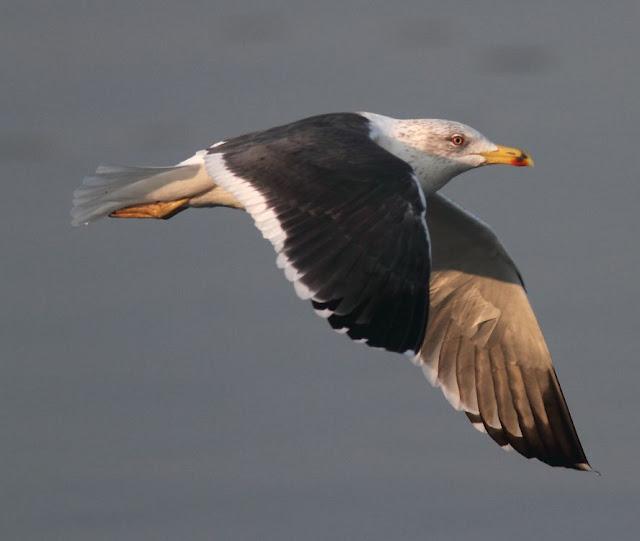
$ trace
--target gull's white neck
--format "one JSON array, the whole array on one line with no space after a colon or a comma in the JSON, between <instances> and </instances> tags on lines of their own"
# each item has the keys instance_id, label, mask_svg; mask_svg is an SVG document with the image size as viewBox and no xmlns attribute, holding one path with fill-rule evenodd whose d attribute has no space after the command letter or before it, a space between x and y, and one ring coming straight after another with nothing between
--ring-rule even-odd
<instances>
[{"instance_id":1,"label":"gull's white neck","mask_svg":"<svg viewBox=\"0 0 640 541\"><path fill-rule=\"evenodd\" d=\"M411 165L425 194L432 194L441 188L452 178L468 169L465 165L447 158L425 152L423 142L430 132L429 126L432 121L428 119L396 119L382 115L366 112L360 113L371 122L371 138L384 149Z\"/></svg>"}]
</instances>

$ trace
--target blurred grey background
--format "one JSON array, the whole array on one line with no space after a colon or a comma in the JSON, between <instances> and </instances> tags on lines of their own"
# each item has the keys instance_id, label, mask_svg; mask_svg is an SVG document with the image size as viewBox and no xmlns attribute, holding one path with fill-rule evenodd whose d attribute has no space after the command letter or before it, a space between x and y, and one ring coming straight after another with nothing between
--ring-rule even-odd
<instances>
[{"instance_id":1,"label":"blurred grey background","mask_svg":"<svg viewBox=\"0 0 640 541\"><path fill-rule=\"evenodd\" d=\"M98 2L63 0L0 3L0 173L1 275L0 374L0 536L3 540L418 539L636 539L640 498L638 364L638 180L639 6L637 1L348 1L122 1ZM603 477L557 469L504 452L468 425L404 358L364 348L332 333L295 294L274 264L274 255L244 214L227 210L191 211L166 222L111 220L71 229L68 215L72 189L101 162L140 165L171 165L216 140L322 112L368 110L399 117L443 117L467 122L498 142L530 149L536 160L536 169L488 168L461 176L445 191L493 226L522 269L588 457Z\"/></svg>"}]
</instances>

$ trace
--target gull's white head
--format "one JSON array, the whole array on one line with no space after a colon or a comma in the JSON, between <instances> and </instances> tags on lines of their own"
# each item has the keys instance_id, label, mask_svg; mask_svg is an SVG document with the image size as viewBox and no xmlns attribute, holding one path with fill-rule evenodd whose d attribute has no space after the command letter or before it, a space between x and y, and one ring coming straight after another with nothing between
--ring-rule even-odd
<instances>
[{"instance_id":1,"label":"gull's white head","mask_svg":"<svg viewBox=\"0 0 640 541\"><path fill-rule=\"evenodd\" d=\"M504 164L518 166L533 166L533 160L522 150L495 144L475 129L459 122L437 119L417 119L399 120L371 113L362 113L371 121L372 129L371 136L385 149L412 165L425 192L432 193L444 186L451 178L465 171L480 166L492 164Z\"/></svg>"}]
</instances>

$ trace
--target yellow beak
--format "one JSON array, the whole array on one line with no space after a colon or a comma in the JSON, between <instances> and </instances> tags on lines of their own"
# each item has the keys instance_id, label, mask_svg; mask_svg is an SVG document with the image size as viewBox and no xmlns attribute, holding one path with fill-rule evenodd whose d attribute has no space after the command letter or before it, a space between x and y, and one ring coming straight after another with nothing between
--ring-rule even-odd
<instances>
[{"instance_id":1,"label":"yellow beak","mask_svg":"<svg viewBox=\"0 0 640 541\"><path fill-rule=\"evenodd\" d=\"M527 166L532 167L534 163L533 159L522 150L520 149L497 145L497 150L481 153L479 154L485 158L485 164L502 164L522 167Z\"/></svg>"}]
</instances>

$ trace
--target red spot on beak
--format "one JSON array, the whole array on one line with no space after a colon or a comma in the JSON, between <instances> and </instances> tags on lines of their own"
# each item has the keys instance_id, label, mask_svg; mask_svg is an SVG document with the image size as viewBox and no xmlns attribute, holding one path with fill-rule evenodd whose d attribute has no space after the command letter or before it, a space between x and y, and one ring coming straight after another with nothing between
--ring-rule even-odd
<instances>
[{"instance_id":1,"label":"red spot on beak","mask_svg":"<svg viewBox=\"0 0 640 541\"><path fill-rule=\"evenodd\" d=\"M505 164L518 167L529 167L533 166L533 160L527 153L520 149L498 145L495 150L480 154L486 159L485 164Z\"/></svg>"},{"instance_id":2,"label":"red spot on beak","mask_svg":"<svg viewBox=\"0 0 640 541\"><path fill-rule=\"evenodd\" d=\"M529 165L528 156L527 156L523 154L512 159L511 161L511 165L521 167Z\"/></svg>"}]
</instances>

